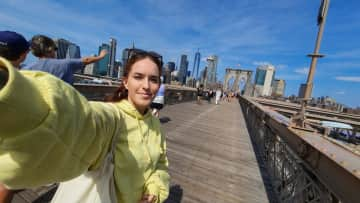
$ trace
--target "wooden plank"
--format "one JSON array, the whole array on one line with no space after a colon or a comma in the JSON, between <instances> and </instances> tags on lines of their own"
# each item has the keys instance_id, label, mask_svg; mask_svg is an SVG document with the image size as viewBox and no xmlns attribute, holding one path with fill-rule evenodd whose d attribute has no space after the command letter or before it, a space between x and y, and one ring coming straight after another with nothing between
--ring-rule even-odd
<instances>
[{"instance_id":1,"label":"wooden plank","mask_svg":"<svg viewBox=\"0 0 360 203\"><path fill-rule=\"evenodd\" d=\"M175 202L227 202L231 203L238 202L269 202L256 158L252 146L251 142L239 104L235 101L232 103L225 102L220 105L209 104L205 103L198 105L195 103L184 103L171 106L167 106L161 111L160 116L161 120L168 121L163 123L163 128L167 137L168 156L170 165L171 185L171 191L168 203Z\"/></svg>"}]
</instances>

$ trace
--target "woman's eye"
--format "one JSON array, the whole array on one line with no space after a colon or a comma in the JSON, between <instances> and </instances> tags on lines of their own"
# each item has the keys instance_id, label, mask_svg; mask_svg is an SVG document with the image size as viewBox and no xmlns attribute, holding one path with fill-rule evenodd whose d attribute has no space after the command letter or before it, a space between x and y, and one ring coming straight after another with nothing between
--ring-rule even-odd
<instances>
[{"instance_id":1,"label":"woman's eye","mask_svg":"<svg viewBox=\"0 0 360 203\"><path fill-rule=\"evenodd\" d=\"M141 76L134 76L134 78L138 80L142 78Z\"/></svg>"},{"instance_id":2,"label":"woman's eye","mask_svg":"<svg viewBox=\"0 0 360 203\"><path fill-rule=\"evenodd\" d=\"M153 78L150 80L154 83L158 83L160 81L156 78Z\"/></svg>"}]
</instances>

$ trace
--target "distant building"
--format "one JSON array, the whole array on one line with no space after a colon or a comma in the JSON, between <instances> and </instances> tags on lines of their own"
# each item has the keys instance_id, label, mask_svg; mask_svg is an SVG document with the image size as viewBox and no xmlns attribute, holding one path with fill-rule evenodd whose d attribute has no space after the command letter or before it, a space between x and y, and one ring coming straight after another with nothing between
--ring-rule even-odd
<instances>
[{"instance_id":1,"label":"distant building","mask_svg":"<svg viewBox=\"0 0 360 203\"><path fill-rule=\"evenodd\" d=\"M307 103L311 106L326 109L335 111L340 112L344 112L345 110L345 106L342 104L336 102L336 100L328 96L320 96L322 97L315 98L311 98L309 103Z\"/></svg>"},{"instance_id":2,"label":"distant building","mask_svg":"<svg viewBox=\"0 0 360 203\"><path fill-rule=\"evenodd\" d=\"M284 95L286 84L285 80L279 79L275 79L273 83L272 92L272 94L271 95L275 97L283 97Z\"/></svg>"},{"instance_id":3,"label":"distant building","mask_svg":"<svg viewBox=\"0 0 360 203\"><path fill-rule=\"evenodd\" d=\"M186 83L186 79L188 68L188 64L187 55L181 55L180 66L178 75L178 79L180 83L180 84L184 84Z\"/></svg>"},{"instance_id":4,"label":"distant building","mask_svg":"<svg viewBox=\"0 0 360 203\"><path fill-rule=\"evenodd\" d=\"M114 76L112 77L115 77L119 79L121 79L123 74L122 64L120 60L115 60L114 67Z\"/></svg>"},{"instance_id":5,"label":"distant building","mask_svg":"<svg viewBox=\"0 0 360 203\"><path fill-rule=\"evenodd\" d=\"M176 62L169 61L167 64L168 68L170 71L171 72L175 71L175 66L176 68L175 63Z\"/></svg>"},{"instance_id":6,"label":"distant building","mask_svg":"<svg viewBox=\"0 0 360 203\"><path fill-rule=\"evenodd\" d=\"M175 81L179 81L179 72L180 71L176 70L172 72L171 73L171 84Z\"/></svg>"},{"instance_id":7,"label":"distant building","mask_svg":"<svg viewBox=\"0 0 360 203\"><path fill-rule=\"evenodd\" d=\"M305 96L306 84L301 84L299 90L298 94L298 98L304 98ZM310 96L311 98L311 95Z\"/></svg>"},{"instance_id":8,"label":"distant building","mask_svg":"<svg viewBox=\"0 0 360 203\"><path fill-rule=\"evenodd\" d=\"M207 67L206 82L207 84L216 83L217 79L216 80L217 69L218 57L216 55L212 55L207 58Z\"/></svg>"},{"instance_id":9,"label":"distant building","mask_svg":"<svg viewBox=\"0 0 360 203\"><path fill-rule=\"evenodd\" d=\"M337 103L335 109L336 107L336 111L341 112L345 111L344 110L344 105L342 104Z\"/></svg>"},{"instance_id":10,"label":"distant building","mask_svg":"<svg viewBox=\"0 0 360 203\"><path fill-rule=\"evenodd\" d=\"M349 107L343 107L343 111L344 113L355 114L360 115L360 107L353 108Z\"/></svg>"},{"instance_id":11,"label":"distant building","mask_svg":"<svg viewBox=\"0 0 360 203\"><path fill-rule=\"evenodd\" d=\"M130 48L125 48L124 50L123 48L122 55L122 62L124 69L128 60L129 54L129 52Z\"/></svg>"},{"instance_id":12,"label":"distant building","mask_svg":"<svg viewBox=\"0 0 360 203\"><path fill-rule=\"evenodd\" d=\"M262 65L257 68L255 77L254 96L270 96L272 91L272 85L274 80L275 74L275 67L271 65Z\"/></svg>"},{"instance_id":13,"label":"distant building","mask_svg":"<svg viewBox=\"0 0 360 203\"><path fill-rule=\"evenodd\" d=\"M97 75L98 71L98 63L91 63L87 65L86 65L83 72L85 74L93 75ZM92 56L96 56L94 55L96 54L92 55Z\"/></svg>"},{"instance_id":14,"label":"distant building","mask_svg":"<svg viewBox=\"0 0 360 203\"><path fill-rule=\"evenodd\" d=\"M70 44L68 47L67 53L66 54L66 58L81 58L80 53L80 47L74 44Z\"/></svg>"},{"instance_id":15,"label":"distant building","mask_svg":"<svg viewBox=\"0 0 360 203\"><path fill-rule=\"evenodd\" d=\"M54 39L54 41L58 49L57 48L56 54L56 58L60 59L69 58L81 58L80 47L77 45L76 44L64 39Z\"/></svg>"},{"instance_id":16,"label":"distant building","mask_svg":"<svg viewBox=\"0 0 360 203\"><path fill-rule=\"evenodd\" d=\"M107 71L107 76L112 77L117 77L117 75L114 70L115 69L115 65L116 49L117 43L116 39L112 38L110 38L110 50L108 54L109 55L109 59Z\"/></svg>"},{"instance_id":17,"label":"distant building","mask_svg":"<svg viewBox=\"0 0 360 203\"><path fill-rule=\"evenodd\" d=\"M200 63L200 58L201 56L199 50L195 53L195 55L193 67L192 73L192 77L196 79L198 78L199 67Z\"/></svg>"},{"instance_id":18,"label":"distant building","mask_svg":"<svg viewBox=\"0 0 360 203\"><path fill-rule=\"evenodd\" d=\"M207 74L208 67L206 65L202 71L201 70L200 77L200 83L202 84L206 84L207 80L206 82Z\"/></svg>"},{"instance_id":19,"label":"distant building","mask_svg":"<svg viewBox=\"0 0 360 203\"><path fill-rule=\"evenodd\" d=\"M170 84L171 80L171 71L169 67L169 63L168 63L164 66L162 76L163 74L163 83L168 84Z\"/></svg>"},{"instance_id":20,"label":"distant building","mask_svg":"<svg viewBox=\"0 0 360 203\"><path fill-rule=\"evenodd\" d=\"M99 45L99 49L98 53L100 54L101 50L105 50L104 49L108 51L108 53L104 58L99 61L98 62L98 74L104 76L106 76L108 72L108 70L110 59L110 45L108 44L103 43L100 47Z\"/></svg>"},{"instance_id":21,"label":"distant building","mask_svg":"<svg viewBox=\"0 0 360 203\"><path fill-rule=\"evenodd\" d=\"M196 86L196 82L195 78L194 78L190 76L190 77L187 78L186 85L187 87L191 87L195 88Z\"/></svg>"}]
</instances>

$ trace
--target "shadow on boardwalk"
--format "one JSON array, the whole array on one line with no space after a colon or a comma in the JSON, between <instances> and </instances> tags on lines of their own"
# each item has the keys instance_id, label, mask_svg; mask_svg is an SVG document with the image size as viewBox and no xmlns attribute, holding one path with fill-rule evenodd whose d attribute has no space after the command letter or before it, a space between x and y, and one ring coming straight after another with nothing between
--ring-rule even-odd
<instances>
[{"instance_id":1,"label":"shadow on boardwalk","mask_svg":"<svg viewBox=\"0 0 360 203\"><path fill-rule=\"evenodd\" d=\"M164 203L181 203L183 194L183 190L180 185L175 185L170 187L169 197L168 198Z\"/></svg>"}]
</instances>

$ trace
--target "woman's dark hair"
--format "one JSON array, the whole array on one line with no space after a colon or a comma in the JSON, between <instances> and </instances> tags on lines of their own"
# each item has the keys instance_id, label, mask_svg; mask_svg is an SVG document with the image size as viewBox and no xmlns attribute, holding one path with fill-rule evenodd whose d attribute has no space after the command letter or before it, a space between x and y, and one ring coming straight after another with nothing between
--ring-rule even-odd
<instances>
[{"instance_id":1,"label":"woman's dark hair","mask_svg":"<svg viewBox=\"0 0 360 203\"><path fill-rule=\"evenodd\" d=\"M57 49L55 42L50 38L44 35L36 35L32 37L31 42L31 50L33 55L37 57L45 57L50 53L53 51L56 51Z\"/></svg>"},{"instance_id":2,"label":"woman's dark hair","mask_svg":"<svg viewBox=\"0 0 360 203\"><path fill-rule=\"evenodd\" d=\"M130 72L133 65L137 62L143 59L148 58L156 64L158 68L159 72L159 82L162 71L162 67L163 63L162 60L162 56L154 52L149 51L149 52L143 50L137 49L130 49L128 53L128 59L126 63L124 68L123 79L128 77L128 75ZM123 81L119 87L109 99L109 97L105 99L106 101L115 102L119 101L128 97L128 91L125 87Z\"/></svg>"}]
</instances>

